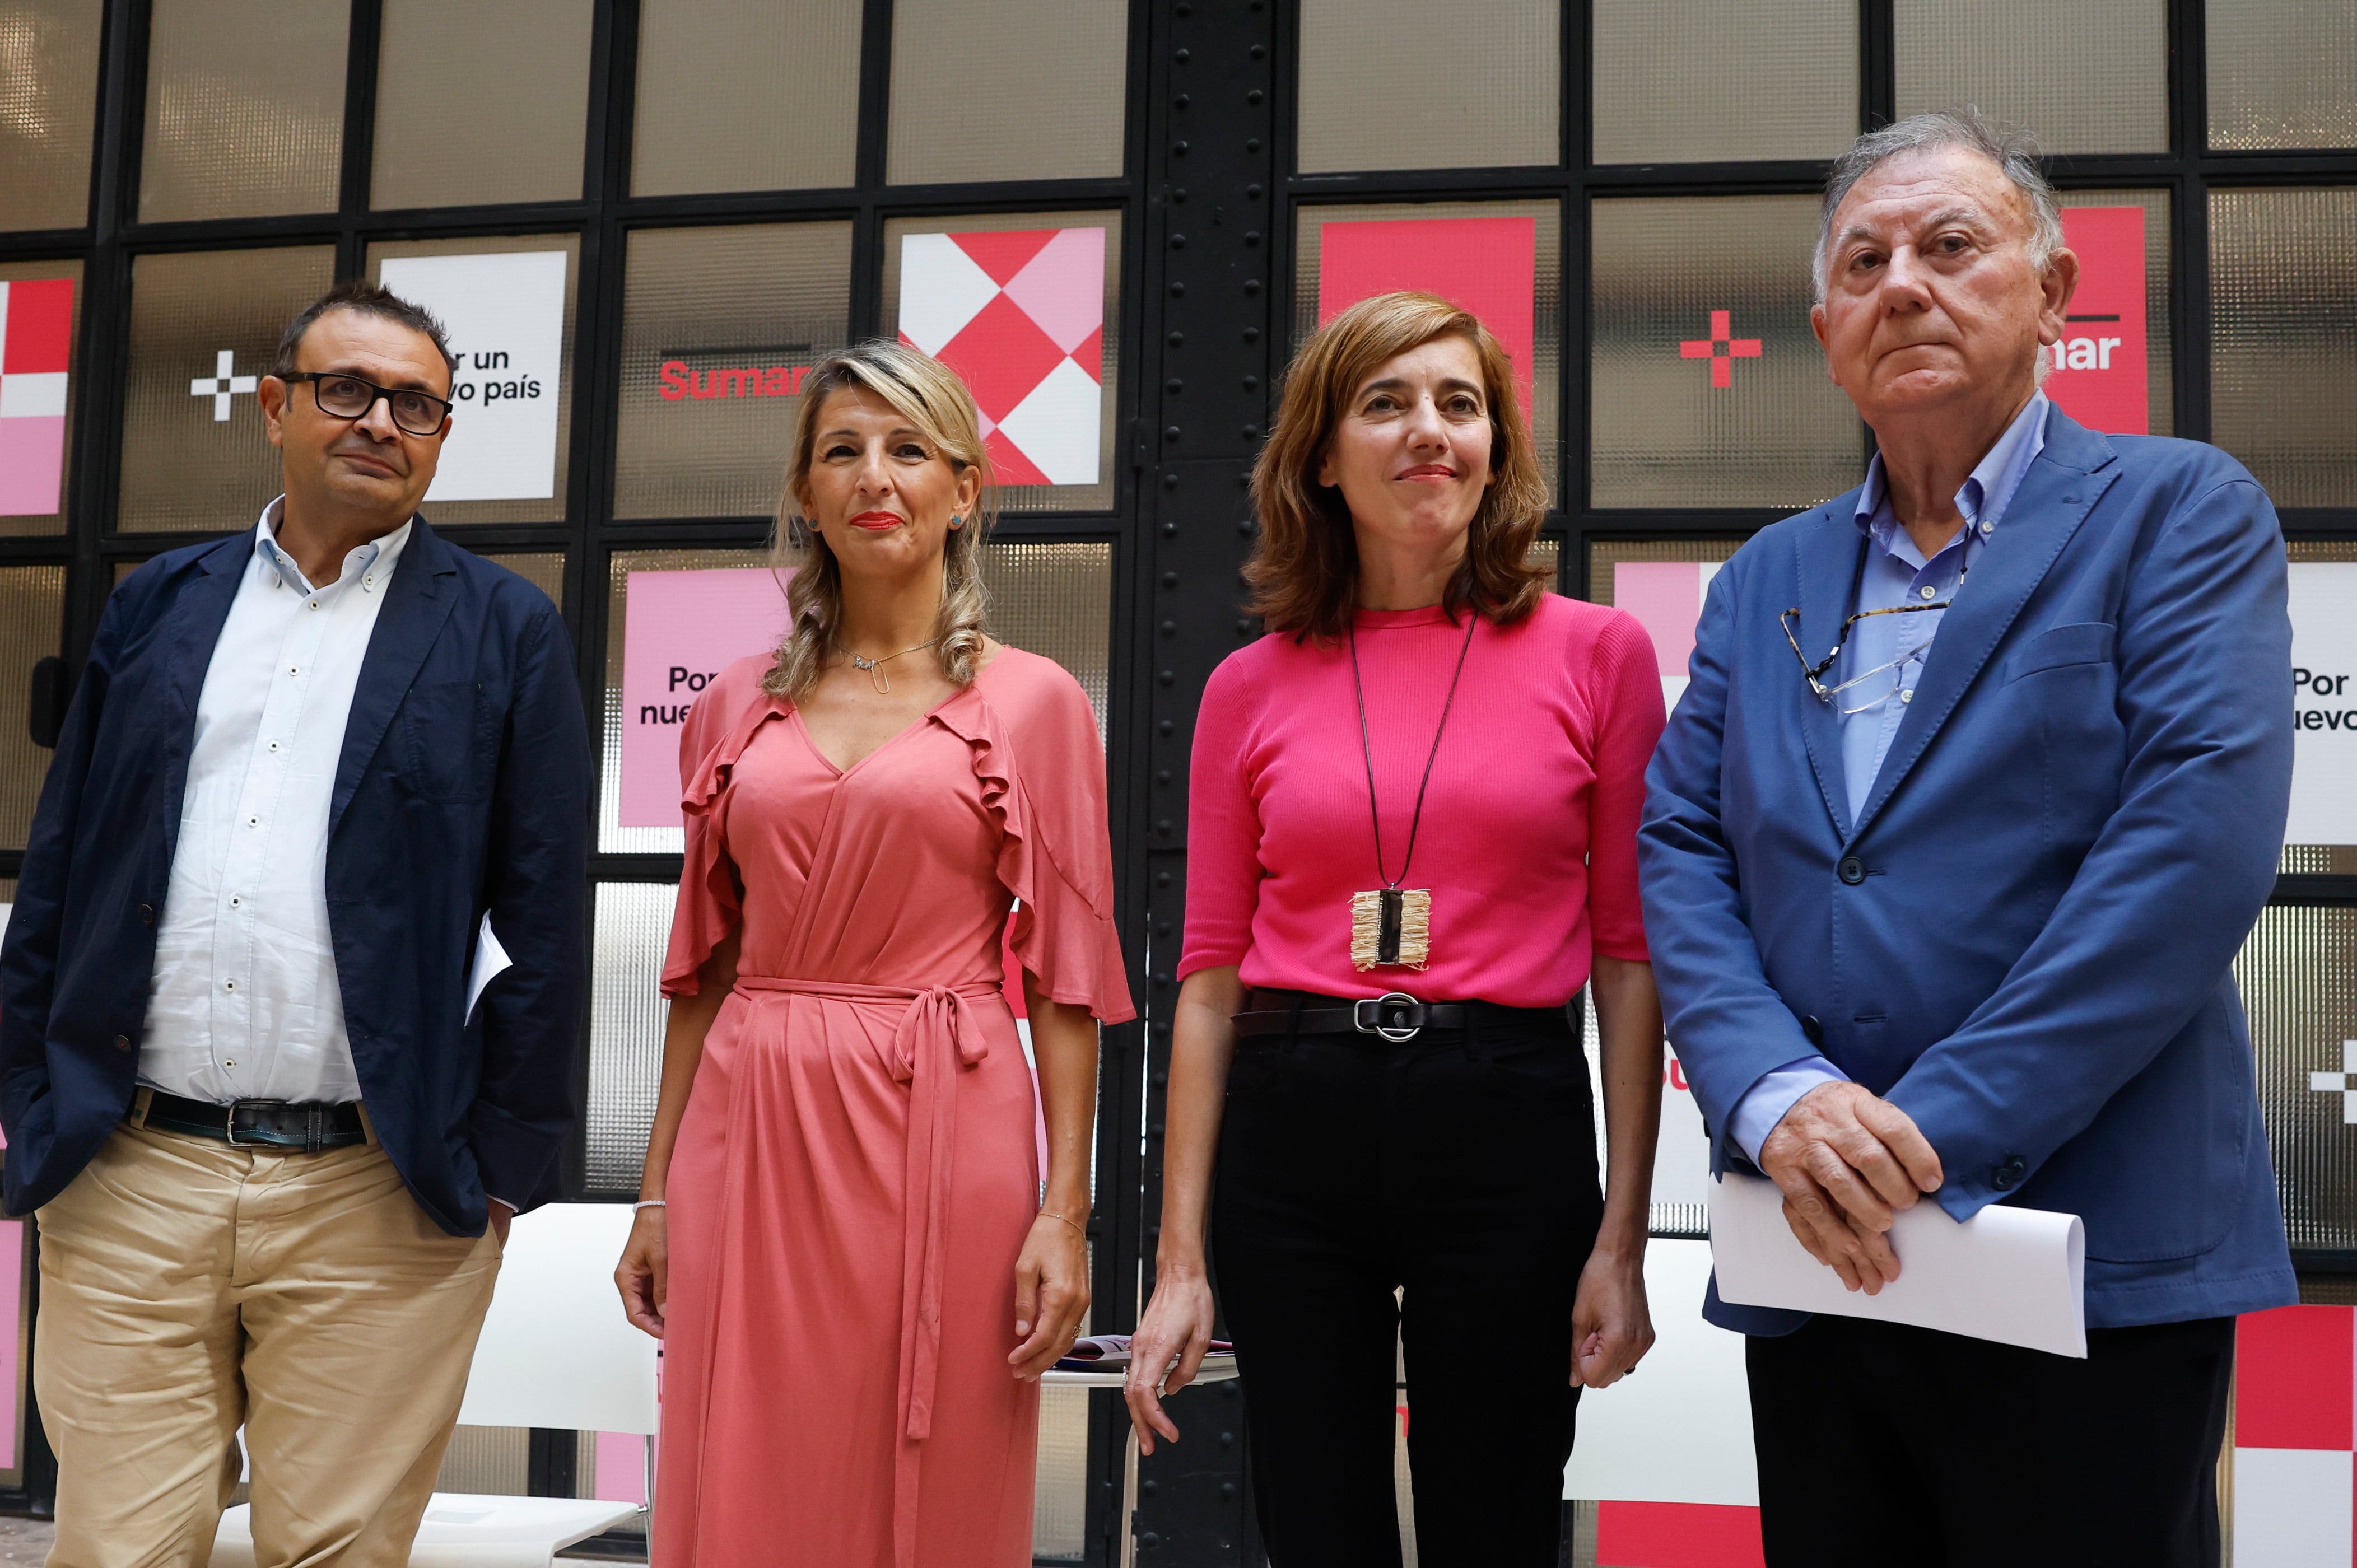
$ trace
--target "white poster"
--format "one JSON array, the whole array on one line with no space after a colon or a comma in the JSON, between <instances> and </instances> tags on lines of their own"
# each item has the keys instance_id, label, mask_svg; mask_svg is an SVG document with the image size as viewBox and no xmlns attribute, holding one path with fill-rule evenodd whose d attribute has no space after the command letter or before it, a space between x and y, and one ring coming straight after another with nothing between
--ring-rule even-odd
<instances>
[{"instance_id":1,"label":"white poster","mask_svg":"<svg viewBox=\"0 0 2357 1568\"><path fill-rule=\"evenodd\" d=\"M426 501L547 499L554 496L558 418L557 403L568 257L563 250L508 253L388 258L379 266L382 285L437 316L446 326L457 363L452 423Z\"/></svg>"},{"instance_id":2,"label":"white poster","mask_svg":"<svg viewBox=\"0 0 2357 1568\"><path fill-rule=\"evenodd\" d=\"M2295 764L2286 843L2320 845L2357 843L2357 689L2351 684L2357 672L2357 563L2294 563L2288 565L2295 717Z\"/></svg>"}]
</instances>

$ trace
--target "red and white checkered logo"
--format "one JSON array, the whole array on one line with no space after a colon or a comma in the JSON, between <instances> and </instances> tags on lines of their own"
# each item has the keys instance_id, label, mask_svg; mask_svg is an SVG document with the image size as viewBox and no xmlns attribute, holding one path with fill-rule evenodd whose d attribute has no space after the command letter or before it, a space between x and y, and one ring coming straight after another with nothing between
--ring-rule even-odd
<instances>
[{"instance_id":1,"label":"red and white checkered logo","mask_svg":"<svg viewBox=\"0 0 2357 1568\"><path fill-rule=\"evenodd\" d=\"M2304 1305L2244 1316L2238 1324L2233 1457L2233 1563L2240 1568L2349 1568L2352 1561L2352 1501L2357 1496L2357 1308Z\"/></svg>"},{"instance_id":2,"label":"red and white checkered logo","mask_svg":"<svg viewBox=\"0 0 2357 1568\"><path fill-rule=\"evenodd\" d=\"M899 337L957 370L971 388L981 412L986 444L1000 483L1014 485L1093 485L1100 480L1103 408L1102 362L1106 231L1100 226L1056 230L916 233L904 236L900 262Z\"/></svg>"},{"instance_id":3,"label":"red and white checkered logo","mask_svg":"<svg viewBox=\"0 0 2357 1568\"><path fill-rule=\"evenodd\" d=\"M70 279L0 281L0 517L52 515L60 510L73 283Z\"/></svg>"}]
</instances>

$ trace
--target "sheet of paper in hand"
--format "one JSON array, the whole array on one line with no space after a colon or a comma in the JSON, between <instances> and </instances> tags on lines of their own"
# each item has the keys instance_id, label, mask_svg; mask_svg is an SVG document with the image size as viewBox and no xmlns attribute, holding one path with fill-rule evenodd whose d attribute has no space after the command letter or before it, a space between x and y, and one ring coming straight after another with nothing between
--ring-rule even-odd
<instances>
[{"instance_id":1,"label":"sheet of paper in hand","mask_svg":"<svg viewBox=\"0 0 2357 1568\"><path fill-rule=\"evenodd\" d=\"M1929 1199L1899 1215L1889 1237L1901 1263L1901 1276L1873 1295L1847 1290L1836 1273L1804 1250L1783 1217L1781 1191L1770 1181L1729 1171L1715 1184L1711 1200L1711 1246L1719 1295L1725 1302L1897 1322L2083 1359L2086 1356L2083 1285L2085 1248L2083 1224L2078 1216L1993 1204L1961 1224Z\"/></svg>"}]
</instances>

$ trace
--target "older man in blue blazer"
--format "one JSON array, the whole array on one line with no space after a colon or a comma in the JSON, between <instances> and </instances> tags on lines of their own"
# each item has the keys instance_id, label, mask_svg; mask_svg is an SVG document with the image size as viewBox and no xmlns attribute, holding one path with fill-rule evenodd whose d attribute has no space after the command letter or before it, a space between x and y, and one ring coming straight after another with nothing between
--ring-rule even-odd
<instances>
[{"instance_id":1,"label":"older man in blue blazer","mask_svg":"<svg viewBox=\"0 0 2357 1568\"><path fill-rule=\"evenodd\" d=\"M33 1355L39 1407L59 1462L55 1563L87 1568L202 1563L241 1470L232 1434L243 1425L259 1561L391 1568L404 1563L455 1420L511 1214L550 1196L569 1125L584 968L588 747L568 642L557 608L525 580L444 542L416 512L447 432L453 362L434 319L379 287L346 284L296 317L260 392L285 493L231 538L161 555L113 594L69 713L34 823L0 960L0 1100L7 1211L38 1215L42 1293Z\"/></svg>"},{"instance_id":2,"label":"older man in blue blazer","mask_svg":"<svg viewBox=\"0 0 2357 1568\"><path fill-rule=\"evenodd\" d=\"M1641 848L1648 933L1671 1034L1713 1133L1715 1167L1753 1166L1779 1183L1794 1233L1852 1287L1877 1290L1903 1266L1886 1236L1895 1212L1926 1197L1959 1221L1998 1201L2080 1215L2084 1222L2089 1354L2083 1361L1907 1326L1706 1304L1711 1320L1745 1332L1768 1559L1772 1565L2212 1564L2219 1559L2214 1469L2226 1415L2234 1315L2296 1300L2231 961L2271 890L2286 814L2293 746L2285 553L2269 500L2244 468L2207 445L2089 432L2039 393L2044 348L2059 340L2077 274L2052 193L2023 142L1970 114L1933 114L1870 133L1837 163L1825 199L1813 323L1831 371L1878 438L1863 487L1763 531L1711 580L1684 694L1652 764Z\"/></svg>"}]
</instances>

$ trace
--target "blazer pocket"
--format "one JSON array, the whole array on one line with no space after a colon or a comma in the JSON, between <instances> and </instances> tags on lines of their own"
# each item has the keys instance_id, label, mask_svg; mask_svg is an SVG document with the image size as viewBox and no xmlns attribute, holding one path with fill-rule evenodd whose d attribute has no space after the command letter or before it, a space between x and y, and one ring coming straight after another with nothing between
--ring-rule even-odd
<instances>
[{"instance_id":1,"label":"blazer pocket","mask_svg":"<svg viewBox=\"0 0 2357 1568\"><path fill-rule=\"evenodd\" d=\"M2005 680L2008 683L2037 672L2067 666L2111 661L2115 650L2115 628L2109 622L2090 622L2058 625L2032 638L2007 660Z\"/></svg>"},{"instance_id":2,"label":"blazer pocket","mask_svg":"<svg viewBox=\"0 0 2357 1568\"><path fill-rule=\"evenodd\" d=\"M399 714L403 739L402 773L416 794L435 800L473 800L487 797L494 770L498 714L479 683L474 682L423 682L412 688Z\"/></svg>"}]
</instances>

